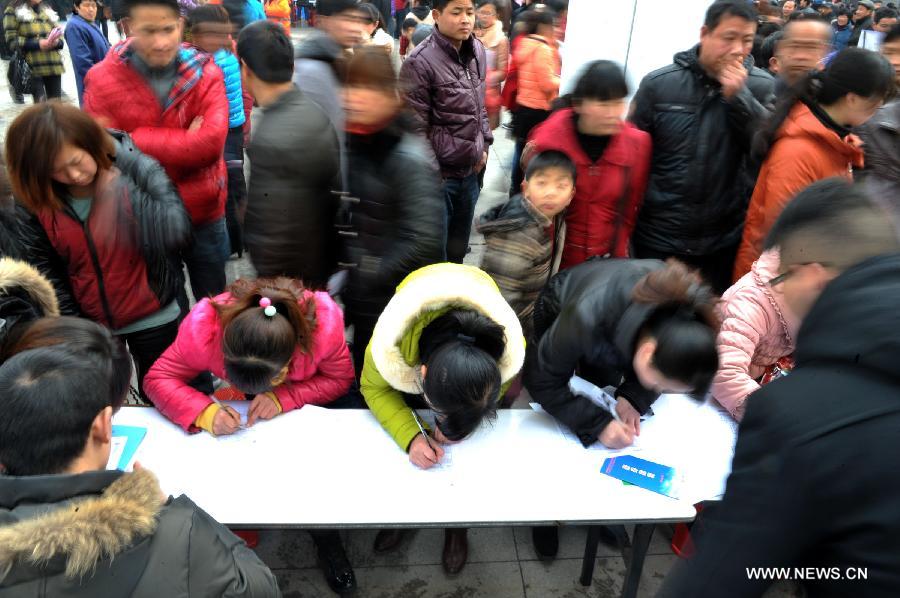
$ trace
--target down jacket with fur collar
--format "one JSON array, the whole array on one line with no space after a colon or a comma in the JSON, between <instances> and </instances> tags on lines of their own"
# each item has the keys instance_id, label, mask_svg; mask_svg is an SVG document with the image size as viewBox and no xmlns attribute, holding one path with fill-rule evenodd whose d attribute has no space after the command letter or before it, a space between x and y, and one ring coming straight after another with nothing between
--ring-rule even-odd
<instances>
[{"instance_id":1,"label":"down jacket with fur collar","mask_svg":"<svg viewBox=\"0 0 900 598\"><path fill-rule=\"evenodd\" d=\"M0 476L0 598L35 596L174 598L194 596L237 597L281 597L275 576L244 543L185 496L165 498L153 473L144 470L136 472L96 471L72 475Z\"/></svg>"}]
</instances>

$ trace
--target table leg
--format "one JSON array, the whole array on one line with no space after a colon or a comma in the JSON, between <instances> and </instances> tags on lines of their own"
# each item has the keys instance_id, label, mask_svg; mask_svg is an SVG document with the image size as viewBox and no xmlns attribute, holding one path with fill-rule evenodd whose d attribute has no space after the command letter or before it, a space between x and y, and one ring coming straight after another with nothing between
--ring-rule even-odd
<instances>
[{"instance_id":1,"label":"table leg","mask_svg":"<svg viewBox=\"0 0 900 598\"><path fill-rule=\"evenodd\" d=\"M594 568L599 544L601 536L601 526L588 526L588 532L583 560L582 571L580 579L581 585L587 587L591 585Z\"/></svg>"},{"instance_id":2,"label":"table leg","mask_svg":"<svg viewBox=\"0 0 900 598\"><path fill-rule=\"evenodd\" d=\"M621 596L624 598L635 598L639 584L645 559L655 526L652 524L635 525L631 557L627 565L625 580Z\"/></svg>"}]
</instances>

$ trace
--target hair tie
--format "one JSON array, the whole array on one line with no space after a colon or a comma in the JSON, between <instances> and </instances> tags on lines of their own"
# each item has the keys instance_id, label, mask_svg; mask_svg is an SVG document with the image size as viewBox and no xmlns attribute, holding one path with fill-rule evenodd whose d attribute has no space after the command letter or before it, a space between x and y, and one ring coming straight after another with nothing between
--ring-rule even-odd
<instances>
[{"instance_id":1,"label":"hair tie","mask_svg":"<svg viewBox=\"0 0 900 598\"><path fill-rule=\"evenodd\" d=\"M474 345L476 340L475 337L460 333L457 334L457 339L466 344Z\"/></svg>"},{"instance_id":2,"label":"hair tie","mask_svg":"<svg viewBox=\"0 0 900 598\"><path fill-rule=\"evenodd\" d=\"M273 317L278 313L274 305L273 307L271 300L267 297L261 297L259 301L259 306L263 308L264 315L268 317Z\"/></svg>"}]
</instances>

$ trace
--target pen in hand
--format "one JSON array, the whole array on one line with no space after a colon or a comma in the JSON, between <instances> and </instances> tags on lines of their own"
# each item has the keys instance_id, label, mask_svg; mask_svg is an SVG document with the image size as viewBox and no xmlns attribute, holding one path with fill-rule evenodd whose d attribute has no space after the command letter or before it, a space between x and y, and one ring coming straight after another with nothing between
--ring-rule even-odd
<instances>
[{"instance_id":1,"label":"pen in hand","mask_svg":"<svg viewBox=\"0 0 900 598\"><path fill-rule=\"evenodd\" d=\"M240 414L232 408L223 404L219 399L212 395L210 395L210 399L228 416L232 418L236 423L238 428L242 428L246 427L242 423Z\"/></svg>"},{"instance_id":2,"label":"pen in hand","mask_svg":"<svg viewBox=\"0 0 900 598\"><path fill-rule=\"evenodd\" d=\"M413 417L428 446L434 452L435 456L439 459L440 453L433 443L431 438L425 429L417 413L413 409L412 411ZM435 459L434 463L438 463Z\"/></svg>"}]
</instances>

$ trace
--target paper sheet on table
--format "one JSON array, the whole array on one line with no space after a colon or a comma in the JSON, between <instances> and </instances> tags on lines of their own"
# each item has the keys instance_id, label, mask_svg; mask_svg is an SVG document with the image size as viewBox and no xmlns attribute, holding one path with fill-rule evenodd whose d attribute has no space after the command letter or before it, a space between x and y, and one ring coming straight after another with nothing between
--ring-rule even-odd
<instances>
[{"instance_id":1,"label":"paper sheet on table","mask_svg":"<svg viewBox=\"0 0 900 598\"><path fill-rule=\"evenodd\" d=\"M680 493L682 499L697 502L722 496L727 476L722 475L722 471L730 471L737 431L737 423L711 399L704 402L699 402L684 395L662 395L653 405L653 415L641 421L641 432L633 446L618 450L611 450L597 443L590 447L590 452L603 457L631 454L676 468L684 477ZM600 395L603 391L585 380L575 377L569 385L576 385L583 396ZM559 433L570 446L582 446L580 440L561 423L556 422ZM716 452L709 450L712 446L729 448ZM545 411L538 405L532 404L533 410L541 412Z\"/></svg>"}]
</instances>

